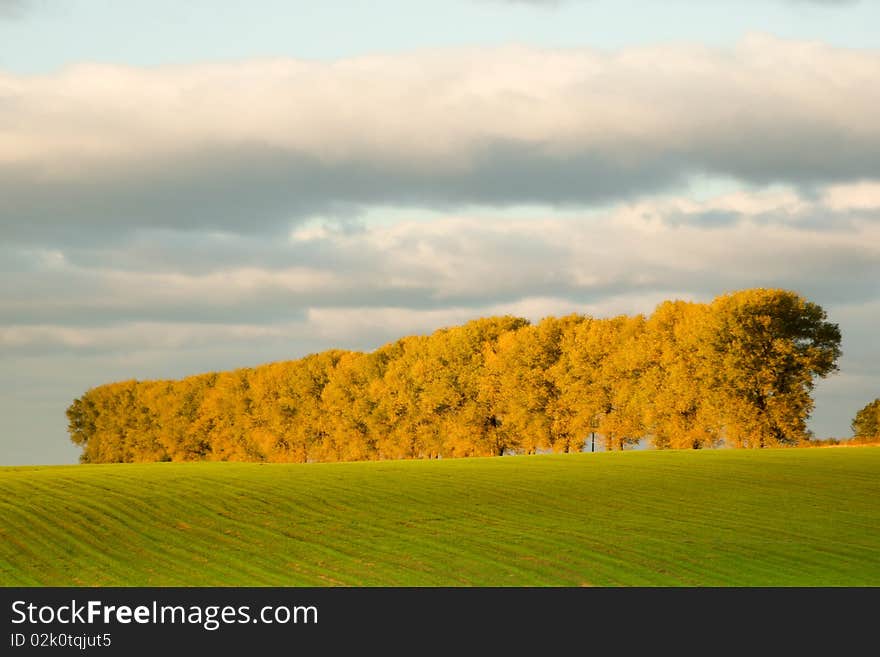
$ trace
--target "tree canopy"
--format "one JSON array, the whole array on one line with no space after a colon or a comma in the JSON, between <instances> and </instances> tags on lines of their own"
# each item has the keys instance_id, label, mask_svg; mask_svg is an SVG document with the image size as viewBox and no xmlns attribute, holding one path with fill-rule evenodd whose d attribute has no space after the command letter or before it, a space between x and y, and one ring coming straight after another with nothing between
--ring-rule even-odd
<instances>
[{"instance_id":1,"label":"tree canopy","mask_svg":"<svg viewBox=\"0 0 880 657\"><path fill-rule=\"evenodd\" d=\"M858 411L852 422L852 428L855 438L860 439L876 439L880 440L880 398L874 400Z\"/></svg>"},{"instance_id":2,"label":"tree canopy","mask_svg":"<svg viewBox=\"0 0 880 657\"><path fill-rule=\"evenodd\" d=\"M752 289L724 295L707 304L673 301L661 303L652 314L599 319L583 315L546 318L536 324L511 316L482 318L426 336L408 336L368 353L332 350L295 360L174 380L117 382L95 387L73 401L67 411L71 440L82 448L82 462L221 460L289 462L452 457L581 450L590 434L599 437L606 449L622 449L647 439L657 448L698 448L722 445L749 448L792 445L808 441L806 421L814 405L811 394L815 380L834 372L840 352L840 333L821 307L788 290ZM876 415L863 410L852 426L876 428Z\"/></svg>"}]
</instances>

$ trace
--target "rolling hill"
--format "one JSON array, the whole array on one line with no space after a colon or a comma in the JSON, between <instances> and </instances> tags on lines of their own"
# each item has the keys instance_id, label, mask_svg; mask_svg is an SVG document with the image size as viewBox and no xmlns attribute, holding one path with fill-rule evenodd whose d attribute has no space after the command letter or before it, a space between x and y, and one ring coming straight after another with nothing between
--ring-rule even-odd
<instances>
[{"instance_id":1,"label":"rolling hill","mask_svg":"<svg viewBox=\"0 0 880 657\"><path fill-rule=\"evenodd\" d=\"M880 585L880 448L804 449L627 452L439 460L312 464L171 463L0 468L0 584L5 586L384 585L445 586L573 586L680 585L695 586Z\"/></svg>"}]
</instances>

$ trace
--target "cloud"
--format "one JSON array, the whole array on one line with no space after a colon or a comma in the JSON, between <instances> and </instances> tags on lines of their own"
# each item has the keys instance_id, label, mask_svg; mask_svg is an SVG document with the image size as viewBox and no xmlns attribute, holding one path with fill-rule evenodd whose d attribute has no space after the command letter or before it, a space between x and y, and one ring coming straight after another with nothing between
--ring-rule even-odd
<instances>
[{"instance_id":1,"label":"cloud","mask_svg":"<svg viewBox=\"0 0 880 657\"><path fill-rule=\"evenodd\" d=\"M558 6L572 1L570 0L491 0L494 2L500 2L510 4L519 4L541 6Z\"/></svg>"},{"instance_id":2,"label":"cloud","mask_svg":"<svg viewBox=\"0 0 880 657\"><path fill-rule=\"evenodd\" d=\"M496 2L510 4L518 4L539 6L552 7L579 2L592 2L595 0L490 0ZM782 2L793 4L808 4L838 6L853 5L857 4L862 0L779 0Z\"/></svg>"},{"instance_id":3,"label":"cloud","mask_svg":"<svg viewBox=\"0 0 880 657\"><path fill-rule=\"evenodd\" d=\"M57 347L115 350L153 344L167 345L170 335L182 345L198 336L198 325L247 337L243 324L292 341L306 335L332 335L343 344L363 344L367 333L379 342L403 333L490 313L521 311L538 320L541 312L621 311L621 297L659 300L679 291L707 299L725 290L756 286L789 286L828 303L859 303L880 297L880 184L867 181L851 185L831 185L808 197L791 188L731 192L702 201L667 195L616 205L603 212L560 212L550 207L534 208L517 217L441 213L409 220L404 209L394 221L341 228L321 221L295 229L285 239L269 238L238 241L224 236L160 232L105 246L71 246L65 249L6 246L1 252L6 286L0 294L0 344L7 350ZM348 320L318 321L344 315Z\"/></svg>"},{"instance_id":4,"label":"cloud","mask_svg":"<svg viewBox=\"0 0 880 657\"><path fill-rule=\"evenodd\" d=\"M20 17L29 3L28 0L0 0L0 20L9 19L15 19Z\"/></svg>"},{"instance_id":5,"label":"cloud","mask_svg":"<svg viewBox=\"0 0 880 657\"><path fill-rule=\"evenodd\" d=\"M280 232L314 214L350 215L375 204L446 209L476 205L500 207L525 204L585 205L610 202L680 187L694 174L727 176L755 185L842 183L880 176L880 128L874 118L880 99L880 53L752 35L731 51L683 45L613 51L512 48L431 51L359 58L329 63L281 60L149 69L80 65L50 76L0 76L0 123L8 127L0 137L0 235L6 241L56 244L117 238L138 229L213 230L244 234Z\"/></svg>"},{"instance_id":6,"label":"cloud","mask_svg":"<svg viewBox=\"0 0 880 657\"><path fill-rule=\"evenodd\" d=\"M833 6L843 6L859 4L862 0L784 0L787 2L794 4L807 4Z\"/></svg>"},{"instance_id":7,"label":"cloud","mask_svg":"<svg viewBox=\"0 0 880 657\"><path fill-rule=\"evenodd\" d=\"M834 185L825 190L823 197L824 205L836 212L856 210L857 211L880 211L880 183L869 181L863 181L855 184Z\"/></svg>"}]
</instances>

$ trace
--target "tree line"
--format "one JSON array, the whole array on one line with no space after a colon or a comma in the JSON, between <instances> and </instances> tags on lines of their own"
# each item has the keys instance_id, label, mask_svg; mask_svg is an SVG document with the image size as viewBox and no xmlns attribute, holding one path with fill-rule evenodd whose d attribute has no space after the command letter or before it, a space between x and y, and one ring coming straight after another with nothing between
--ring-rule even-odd
<instances>
[{"instance_id":1,"label":"tree line","mask_svg":"<svg viewBox=\"0 0 880 657\"><path fill-rule=\"evenodd\" d=\"M366 353L334 349L295 360L171 380L123 381L91 388L67 408L71 441L82 448L82 463L212 460L295 462L453 457L582 450L588 438L598 439L605 449L623 449L647 438L655 448L701 448L725 445L747 448L793 445L810 440L806 422L813 407L811 393L815 380L834 372L840 352L840 332L821 307L794 292L775 289L750 289L723 295L706 304L675 300L661 303L652 314L601 319L579 314L546 318L535 324L513 316L482 318L426 336L408 336Z\"/></svg>"}]
</instances>

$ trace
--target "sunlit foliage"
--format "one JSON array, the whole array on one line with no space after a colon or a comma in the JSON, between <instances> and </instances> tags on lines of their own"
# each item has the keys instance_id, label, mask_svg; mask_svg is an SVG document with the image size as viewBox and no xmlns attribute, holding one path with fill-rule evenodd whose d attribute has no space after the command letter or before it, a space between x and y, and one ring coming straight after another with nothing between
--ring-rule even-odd
<instances>
[{"instance_id":1,"label":"sunlit foliage","mask_svg":"<svg viewBox=\"0 0 880 657\"><path fill-rule=\"evenodd\" d=\"M852 426L854 437L858 440L875 440L880 441L880 398L878 398L868 404L860 410L858 412L852 422Z\"/></svg>"},{"instance_id":2,"label":"sunlit foliage","mask_svg":"<svg viewBox=\"0 0 880 657\"><path fill-rule=\"evenodd\" d=\"M368 353L331 350L297 360L170 381L127 381L95 387L73 402L67 411L71 440L83 449L83 462L114 462L211 460L297 462L485 456L544 451L580 452L591 435L609 450L620 450L646 440L658 448L757 447L792 445L809 441L806 421L813 407L811 393L815 379L834 372L840 352L840 332L819 306L788 290L752 289L725 295L708 304L673 301L662 303L652 315L601 319L578 315L547 318L536 324L511 316L483 318L425 336L406 337Z\"/></svg>"}]
</instances>

